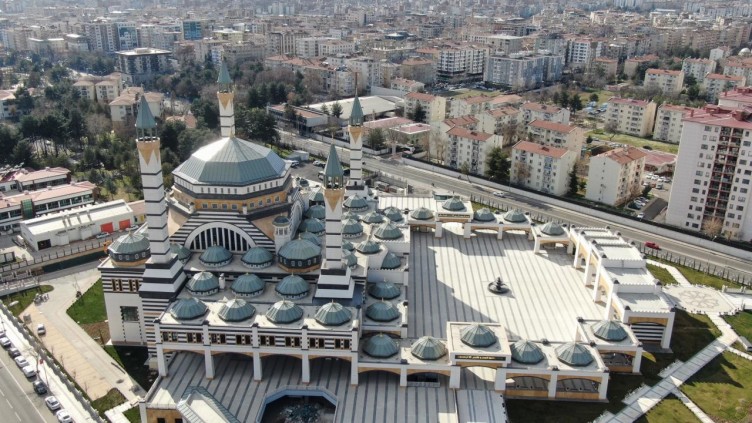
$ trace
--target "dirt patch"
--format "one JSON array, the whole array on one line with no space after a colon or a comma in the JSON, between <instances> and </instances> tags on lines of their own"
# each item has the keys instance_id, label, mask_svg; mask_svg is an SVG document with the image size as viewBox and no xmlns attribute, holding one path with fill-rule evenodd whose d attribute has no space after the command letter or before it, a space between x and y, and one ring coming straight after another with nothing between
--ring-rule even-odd
<instances>
[{"instance_id":1,"label":"dirt patch","mask_svg":"<svg viewBox=\"0 0 752 423\"><path fill-rule=\"evenodd\" d=\"M104 322L99 322L95 323L85 324L80 325L87 334L101 345L103 345L109 341L110 337L108 323Z\"/></svg>"}]
</instances>

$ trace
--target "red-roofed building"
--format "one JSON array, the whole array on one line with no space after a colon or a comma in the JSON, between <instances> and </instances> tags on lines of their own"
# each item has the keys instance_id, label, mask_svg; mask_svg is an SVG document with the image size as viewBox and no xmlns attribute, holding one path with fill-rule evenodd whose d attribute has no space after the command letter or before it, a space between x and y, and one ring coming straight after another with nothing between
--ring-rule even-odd
<instances>
[{"instance_id":1,"label":"red-roofed building","mask_svg":"<svg viewBox=\"0 0 752 423\"><path fill-rule=\"evenodd\" d=\"M524 121L528 123L534 120L542 120L561 123L564 124L569 124L570 118L570 113L568 109L550 105L533 102L525 102L520 108L522 112Z\"/></svg>"},{"instance_id":2,"label":"red-roofed building","mask_svg":"<svg viewBox=\"0 0 752 423\"><path fill-rule=\"evenodd\" d=\"M447 141L447 146L445 150L445 163L450 166L456 169L460 169L466 163L471 174L485 175L486 158L490 150L494 147L503 147L503 139L501 136L469 129L460 126L456 126L446 131Z\"/></svg>"},{"instance_id":3,"label":"red-roofed building","mask_svg":"<svg viewBox=\"0 0 752 423\"><path fill-rule=\"evenodd\" d=\"M747 81L744 76L727 75L712 73L706 75L703 81L702 86L703 90L706 92L707 100L712 103L716 102L722 92L732 90L737 87L743 87Z\"/></svg>"},{"instance_id":4,"label":"red-roofed building","mask_svg":"<svg viewBox=\"0 0 752 423\"><path fill-rule=\"evenodd\" d=\"M579 156L585 141L585 130L577 126L558 123L541 120L533 120L528 126L528 133L530 140L546 146L562 148L568 149Z\"/></svg>"},{"instance_id":5,"label":"red-roofed building","mask_svg":"<svg viewBox=\"0 0 752 423\"><path fill-rule=\"evenodd\" d=\"M564 148L549 147L536 143L522 140L513 147L512 156L512 165L510 171L510 178L513 183L538 191L561 196L568 191L569 174L575 165L578 155Z\"/></svg>"},{"instance_id":6,"label":"red-roofed building","mask_svg":"<svg viewBox=\"0 0 752 423\"><path fill-rule=\"evenodd\" d=\"M515 127L522 119L522 114L520 110L514 107L507 106L501 108L491 109L477 115L476 116L478 120L478 129L490 133L501 134L504 127Z\"/></svg>"},{"instance_id":7,"label":"red-roofed building","mask_svg":"<svg viewBox=\"0 0 752 423\"><path fill-rule=\"evenodd\" d=\"M718 105L725 108L739 108L752 107L752 87L738 87L732 90L725 91L718 97Z\"/></svg>"},{"instance_id":8,"label":"red-roofed building","mask_svg":"<svg viewBox=\"0 0 752 423\"><path fill-rule=\"evenodd\" d=\"M427 123L444 121L446 114L446 99L443 97L431 95L431 94L415 92L410 92L405 97L405 113L408 117L412 115L419 104L424 111L425 111Z\"/></svg>"},{"instance_id":9,"label":"red-roofed building","mask_svg":"<svg viewBox=\"0 0 752 423\"><path fill-rule=\"evenodd\" d=\"M608 107L605 115L606 125L612 125L619 132L639 137L646 137L653 132L656 110L656 103L649 101L619 98L621 97L613 97L608 100Z\"/></svg>"},{"instance_id":10,"label":"red-roofed building","mask_svg":"<svg viewBox=\"0 0 752 423\"><path fill-rule=\"evenodd\" d=\"M645 88L655 88L660 90L665 94L679 94L682 90L684 78L684 73L681 71L676 71L660 69L648 69L646 72L643 84Z\"/></svg>"},{"instance_id":11,"label":"red-roofed building","mask_svg":"<svg viewBox=\"0 0 752 423\"><path fill-rule=\"evenodd\" d=\"M639 149L631 147L619 148L591 157L589 165L588 180L586 198L590 200L616 206L622 205L632 198L640 195L642 189L641 182L645 164L646 154Z\"/></svg>"}]
</instances>

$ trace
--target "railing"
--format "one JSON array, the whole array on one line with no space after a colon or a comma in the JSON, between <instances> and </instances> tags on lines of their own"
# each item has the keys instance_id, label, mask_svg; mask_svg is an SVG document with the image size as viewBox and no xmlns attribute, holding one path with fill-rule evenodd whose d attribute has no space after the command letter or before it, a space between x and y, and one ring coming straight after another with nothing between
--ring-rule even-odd
<instances>
[{"instance_id":1,"label":"railing","mask_svg":"<svg viewBox=\"0 0 752 423\"><path fill-rule=\"evenodd\" d=\"M31 260L23 260L0 267L0 274L8 273L13 271L26 270L27 268L40 267L51 261L61 259L82 253L93 252L98 250L102 250L106 242L112 241L112 236L104 239L88 241L84 243L80 243L73 246L68 246L62 250L57 250L54 252L39 254Z\"/></svg>"}]
</instances>

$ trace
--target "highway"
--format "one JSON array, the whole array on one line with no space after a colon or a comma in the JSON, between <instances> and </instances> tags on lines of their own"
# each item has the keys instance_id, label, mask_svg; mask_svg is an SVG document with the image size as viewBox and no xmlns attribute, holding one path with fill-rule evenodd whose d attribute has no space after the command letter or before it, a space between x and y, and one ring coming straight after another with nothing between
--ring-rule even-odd
<instances>
[{"instance_id":1,"label":"highway","mask_svg":"<svg viewBox=\"0 0 752 423\"><path fill-rule=\"evenodd\" d=\"M558 221L579 226L610 226L613 230L621 232L626 239L640 243L651 241L658 243L663 251L680 255L733 271L740 271L752 276L752 260L739 258L724 254L702 249L670 238L660 236L628 226L631 221L614 216L614 220L606 220L585 215L530 199L521 195L508 194L505 198L500 199L491 195L492 188L487 188L454 178L406 166L396 160L364 156L364 168L373 171L379 171L407 181L412 185L434 186L438 189L451 191L464 196L484 197L496 204L501 204L551 218ZM324 157L328 156L329 144L287 133L284 138L285 142L293 143L296 147ZM342 162L349 162L349 149L337 147L337 151ZM751 253L746 257L752 257Z\"/></svg>"}]
</instances>

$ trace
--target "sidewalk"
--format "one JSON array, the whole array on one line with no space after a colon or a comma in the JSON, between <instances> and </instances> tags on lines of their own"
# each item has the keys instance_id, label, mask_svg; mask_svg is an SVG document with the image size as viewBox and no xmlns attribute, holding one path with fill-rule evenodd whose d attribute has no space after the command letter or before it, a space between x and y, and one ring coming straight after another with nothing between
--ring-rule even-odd
<instances>
[{"instance_id":1,"label":"sidewalk","mask_svg":"<svg viewBox=\"0 0 752 423\"><path fill-rule=\"evenodd\" d=\"M672 265L668 265L664 263L648 259L647 263L667 270L680 286L691 287L692 285L681 272Z\"/></svg>"}]
</instances>

